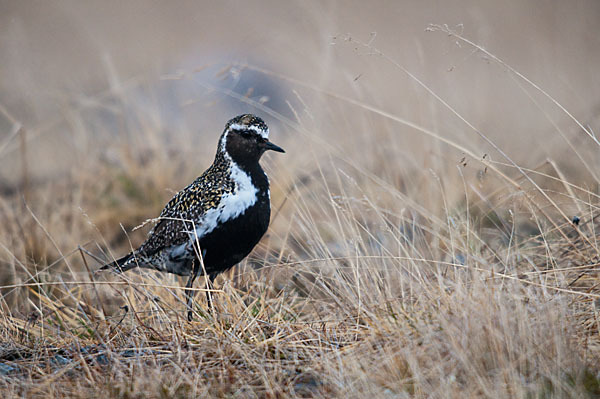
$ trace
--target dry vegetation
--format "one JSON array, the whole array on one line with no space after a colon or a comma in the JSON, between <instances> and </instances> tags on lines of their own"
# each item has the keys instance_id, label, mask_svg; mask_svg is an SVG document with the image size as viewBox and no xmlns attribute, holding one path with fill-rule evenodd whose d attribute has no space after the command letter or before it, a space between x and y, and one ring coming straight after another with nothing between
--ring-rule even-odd
<instances>
[{"instance_id":1,"label":"dry vegetation","mask_svg":"<svg viewBox=\"0 0 600 399\"><path fill-rule=\"evenodd\" d=\"M499 133L479 129L484 123L455 106L438 90L407 70L401 60L349 35L333 37L335 49L360 64L360 69L339 64L341 85L365 84L351 93L263 65L218 63L124 82L107 69L110 85L92 95L64 97L53 116L28 126L9 106L2 106L0 226L0 395L50 398L283 397L476 397L511 398L596 397L600 394L599 280L598 152L592 103L587 109L585 125L569 113L570 109L494 55L446 26L432 26L428 35L460 54L454 59L459 69L469 63L498 89L511 84L507 98L534 104L523 124L543 128ZM149 226L131 230L161 210L167 199L209 165L221 125L237 109L258 113L271 124L273 141L288 150L285 155L262 160L272 181L273 214L270 231L248 259L217 280L214 314L208 310L202 294L197 296L195 321L186 322L181 278L138 270L119 276L95 273L101 261L120 254L142 241ZM273 82L287 102L278 106L221 83L248 74ZM166 93L184 117L200 113L208 126L174 124L161 109ZM520 119L501 98L487 114L493 119ZM391 102L395 90L410 90L405 106ZM380 96L381 84L393 86Z\"/></svg>"}]
</instances>

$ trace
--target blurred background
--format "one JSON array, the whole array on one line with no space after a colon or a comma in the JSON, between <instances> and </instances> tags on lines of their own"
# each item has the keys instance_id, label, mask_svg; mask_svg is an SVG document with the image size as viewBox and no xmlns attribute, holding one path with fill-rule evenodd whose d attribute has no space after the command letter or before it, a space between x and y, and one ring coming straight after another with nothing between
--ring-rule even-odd
<instances>
[{"instance_id":1,"label":"blurred background","mask_svg":"<svg viewBox=\"0 0 600 399\"><path fill-rule=\"evenodd\" d=\"M7 1L0 2L0 105L11 116L0 115L0 186L11 187L19 176L18 143L12 124L17 120L27 132L28 171L32 179L55 175L71 165L74 156L83 165L90 147L97 149L98 140L114 140L154 125L163 146L175 136L186 135L188 156L211 154L214 141L228 118L242 111L266 113L232 95L246 96L294 122L310 114L310 127L319 129L319 138L337 146L331 135L377 137L373 130L386 119L368 113L372 119L365 122L364 111L322 94L330 92L369 104L434 131L482 153L490 152L476 134L397 66L367 48L347 42L349 38L368 43L407 70L507 152L532 166L551 154L557 156L570 145L580 149L585 160L597 166L597 158L584 153L591 139L541 94L481 52L442 33L426 31L430 24L443 24L491 52L538 85L576 117L593 128L600 108L598 71L600 54L600 38L595 27L600 17L600 5L596 0L568 2L543 1L515 1L335 2L214 2L92 1L27 2ZM423 136L399 125L392 128L401 136L402 155L421 165L425 156ZM274 125L273 138L281 141L300 133ZM245 64L274 72L266 73L244 68ZM281 122L277 115L270 115L271 125ZM581 160L572 160L574 167L581 167Z\"/></svg>"}]
</instances>

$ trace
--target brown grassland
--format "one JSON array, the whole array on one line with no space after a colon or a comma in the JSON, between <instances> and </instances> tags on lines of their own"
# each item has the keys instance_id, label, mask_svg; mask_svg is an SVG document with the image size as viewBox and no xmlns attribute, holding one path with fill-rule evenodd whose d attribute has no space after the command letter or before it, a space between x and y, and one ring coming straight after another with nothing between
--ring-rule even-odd
<instances>
[{"instance_id":1,"label":"brown grassland","mask_svg":"<svg viewBox=\"0 0 600 399\"><path fill-rule=\"evenodd\" d=\"M286 397L395 398L551 398L600 396L599 176L600 40L595 32L600 10L596 2L460 2L456 5L262 2L255 7L228 4L116 2L1 3L0 8L0 230L0 397L87 398L282 398ZM167 200L210 165L224 121L240 112L258 113L271 127L271 140L286 149L286 154L266 155L262 162L271 180L273 209L268 233L247 259L217 279L214 311L208 310L203 291L196 294L194 322L187 322L182 278L140 269L120 275L96 272L102 261L118 257L140 242Z\"/></svg>"}]
</instances>

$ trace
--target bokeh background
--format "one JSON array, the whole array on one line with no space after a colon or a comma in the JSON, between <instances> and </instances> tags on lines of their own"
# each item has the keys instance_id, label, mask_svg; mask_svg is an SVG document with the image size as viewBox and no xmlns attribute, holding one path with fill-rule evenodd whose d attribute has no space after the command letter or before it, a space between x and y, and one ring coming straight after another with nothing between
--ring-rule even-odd
<instances>
[{"instance_id":1,"label":"bokeh background","mask_svg":"<svg viewBox=\"0 0 600 399\"><path fill-rule=\"evenodd\" d=\"M222 124L234 113L252 108L218 89L227 89L261 102L289 119L306 108L326 142L331 131L377 137L372 125L357 125L351 119L362 112L338 112L336 101L273 76L236 67L223 73L227 65L244 64L265 68L314 87L365 102L485 152L478 137L406 74L379 56L345 41L346 36L372 45L414 75L464 117L503 148L531 166L551 154L558 157L567 144L556 129L561 129L573 146L584 152L591 140L534 89L479 52L439 32L427 32L429 24L444 24L496 55L547 92L584 124L594 125L598 112L600 39L594 30L600 13L596 0L568 2L553 1L349 2L213 2L181 1L176 4L141 1L116 1L2 2L0 41L1 69L0 104L30 131L31 174L50 174L99 136L131 134L132 127L124 128L116 119L145 111L166 137L188 131L196 154L203 155L204 144L220 132ZM4 185L14 183L18 163L15 143L3 146L1 176ZM411 130L397 126L407 156L422 165L422 139ZM111 103L120 90L128 93L127 107ZM11 130L11 122L3 117L0 121L5 141ZM186 74L182 81L164 80L167 75ZM296 135L294 131L275 131L273 137ZM91 132L94 137L80 137Z\"/></svg>"}]
</instances>

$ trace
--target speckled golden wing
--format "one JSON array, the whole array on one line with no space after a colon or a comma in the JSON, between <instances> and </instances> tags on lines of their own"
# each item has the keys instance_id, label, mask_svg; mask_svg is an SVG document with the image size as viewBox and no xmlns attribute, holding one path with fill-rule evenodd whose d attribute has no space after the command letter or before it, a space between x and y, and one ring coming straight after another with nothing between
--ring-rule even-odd
<instances>
[{"instance_id":1,"label":"speckled golden wing","mask_svg":"<svg viewBox=\"0 0 600 399\"><path fill-rule=\"evenodd\" d=\"M167 204L160 214L158 223L151 231L146 241L140 247L136 253L146 257L151 256L165 248L181 244L189 240L194 229L201 228L202 216L211 209L217 208L223 195L233 191L233 184L225 175L225 170L220 170L214 165L188 186L176 194Z\"/></svg>"}]
</instances>

